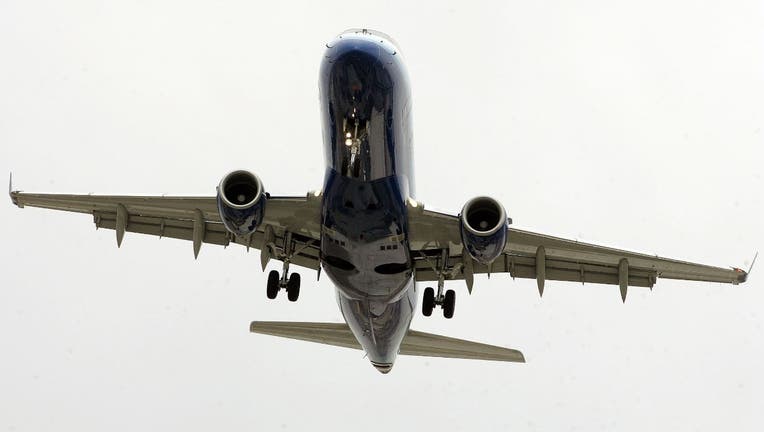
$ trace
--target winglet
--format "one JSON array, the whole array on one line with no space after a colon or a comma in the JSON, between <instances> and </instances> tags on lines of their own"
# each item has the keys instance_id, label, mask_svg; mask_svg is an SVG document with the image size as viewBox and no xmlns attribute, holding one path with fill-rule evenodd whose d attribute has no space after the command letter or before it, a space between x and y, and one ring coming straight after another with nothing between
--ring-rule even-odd
<instances>
[{"instance_id":1,"label":"winglet","mask_svg":"<svg viewBox=\"0 0 764 432\"><path fill-rule=\"evenodd\" d=\"M749 276L750 274L758 256L758 252L757 250L747 273Z\"/></svg>"},{"instance_id":2,"label":"winglet","mask_svg":"<svg viewBox=\"0 0 764 432\"><path fill-rule=\"evenodd\" d=\"M739 282L741 283L746 282L746 281L748 277L751 273L754 266L757 258L758 256L758 251L757 251L752 261L748 271L743 273L743 275L739 278Z\"/></svg>"},{"instance_id":3,"label":"winglet","mask_svg":"<svg viewBox=\"0 0 764 432\"><path fill-rule=\"evenodd\" d=\"M758 252L756 252L747 272L739 268L732 268L738 273L737 282L735 283L744 283L746 282L748 277L751 273L754 266L757 258L758 256Z\"/></svg>"},{"instance_id":4,"label":"winglet","mask_svg":"<svg viewBox=\"0 0 764 432\"><path fill-rule=\"evenodd\" d=\"M9 184L8 189L9 197L10 197L13 204L19 207L23 207L24 206L19 206L18 201L18 191L13 191L12 180L12 173L11 171L9 178Z\"/></svg>"}]
</instances>

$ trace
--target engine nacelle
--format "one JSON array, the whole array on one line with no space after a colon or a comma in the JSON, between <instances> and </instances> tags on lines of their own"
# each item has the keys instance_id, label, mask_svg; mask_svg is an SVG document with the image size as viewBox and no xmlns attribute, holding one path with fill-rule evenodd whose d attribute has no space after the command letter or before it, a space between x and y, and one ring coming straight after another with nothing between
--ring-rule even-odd
<instances>
[{"instance_id":1,"label":"engine nacelle","mask_svg":"<svg viewBox=\"0 0 764 432\"><path fill-rule=\"evenodd\" d=\"M221 181L217 189L217 201L220 217L227 230L236 235L245 236L253 233L262 222L267 199L262 183L258 177L251 172L241 170L228 173Z\"/></svg>"},{"instance_id":2,"label":"engine nacelle","mask_svg":"<svg viewBox=\"0 0 764 432\"><path fill-rule=\"evenodd\" d=\"M463 208L460 215L461 227L461 236L463 244L471 257L480 263L487 265L500 256L507 242L508 226L508 220L503 206L495 200L489 197L477 197L468 201Z\"/></svg>"}]
</instances>

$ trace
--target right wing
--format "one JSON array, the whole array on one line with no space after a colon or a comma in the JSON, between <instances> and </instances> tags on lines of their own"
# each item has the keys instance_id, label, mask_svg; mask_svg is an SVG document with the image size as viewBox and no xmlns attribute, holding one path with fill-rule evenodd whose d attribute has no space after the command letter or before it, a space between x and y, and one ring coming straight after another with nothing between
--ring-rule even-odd
<instances>
[{"instance_id":1,"label":"right wing","mask_svg":"<svg viewBox=\"0 0 764 432\"><path fill-rule=\"evenodd\" d=\"M268 197L263 222L251 236L236 236L227 231L220 218L215 197L125 196L92 195L40 194L11 191L10 195L14 204L21 208L34 207L91 214L97 228L112 229L116 231L118 245L121 245L125 231L192 241L195 258L203 243L227 246L234 243L261 250L261 262L264 269L270 258L281 260L286 259L285 246L289 239L293 252L289 262L315 270L319 268L320 234L320 195L310 193L302 197Z\"/></svg>"},{"instance_id":2,"label":"right wing","mask_svg":"<svg viewBox=\"0 0 764 432\"><path fill-rule=\"evenodd\" d=\"M546 280L553 280L618 285L625 301L627 286L652 287L659 278L738 284L746 281L747 273L741 269L717 267L671 259L569 240L510 227L506 246L502 254L489 266L477 263L468 255L463 247L460 234L460 220L457 216L426 210L418 202L415 207L409 203L410 243L416 266L416 281L437 281L442 267L448 270L445 275L445 280L464 279L471 291L473 275L483 273L508 273L513 277L536 279L541 294ZM443 264L443 250L448 263Z\"/></svg>"}]
</instances>

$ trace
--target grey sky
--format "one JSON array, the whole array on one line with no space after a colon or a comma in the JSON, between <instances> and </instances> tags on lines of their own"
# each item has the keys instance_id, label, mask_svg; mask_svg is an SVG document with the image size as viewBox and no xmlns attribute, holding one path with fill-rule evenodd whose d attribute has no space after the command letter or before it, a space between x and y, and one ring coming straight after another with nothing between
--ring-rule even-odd
<instances>
[{"instance_id":1,"label":"grey sky","mask_svg":"<svg viewBox=\"0 0 764 432\"><path fill-rule=\"evenodd\" d=\"M191 2L7 1L0 4L0 173L14 170L17 186L27 191L210 195L225 172L242 167L258 173L270 193L298 195L321 186L323 162L317 99L317 73L324 43L347 27L370 27L386 32L399 42L409 69L414 99L417 199L432 207L456 212L471 197L483 193L501 200L518 227L709 264L745 266L764 243L762 189L764 105L764 7L761 2L640 1L444 2L417 5L407 2L223 3ZM733 286L659 280L653 292L633 287L624 306L615 287L550 282L541 301L533 281L477 278L472 297L459 282L455 319L416 317L411 328L521 349L529 362L525 365L400 357L391 375L380 376L358 352L247 333L250 320L340 321L330 282L304 270L300 302L267 301L257 253L206 245L195 262L190 243L128 234L119 250L112 231L95 231L91 217L0 204L0 430L298 430L331 428L335 430L643 430L760 430L764 424L763 268L757 268L747 285Z\"/></svg>"}]
</instances>

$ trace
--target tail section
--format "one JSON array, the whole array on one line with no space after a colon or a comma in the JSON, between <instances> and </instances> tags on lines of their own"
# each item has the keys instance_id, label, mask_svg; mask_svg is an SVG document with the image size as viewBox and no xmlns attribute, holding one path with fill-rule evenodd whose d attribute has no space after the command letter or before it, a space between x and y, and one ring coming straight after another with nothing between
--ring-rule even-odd
<instances>
[{"instance_id":1,"label":"tail section","mask_svg":"<svg viewBox=\"0 0 764 432\"><path fill-rule=\"evenodd\" d=\"M524 355L518 350L501 347L417 331L409 330L401 346L400 354L405 355L450 358L515 362L525 363Z\"/></svg>"},{"instance_id":2,"label":"tail section","mask_svg":"<svg viewBox=\"0 0 764 432\"><path fill-rule=\"evenodd\" d=\"M525 362L523 354L517 350L417 331L409 330L400 347L400 354L405 355L450 358L513 362ZM347 325L343 323L280 322L255 321L250 324L250 332L349 348L362 349ZM388 372L392 365L386 366Z\"/></svg>"}]
</instances>

